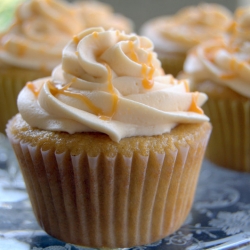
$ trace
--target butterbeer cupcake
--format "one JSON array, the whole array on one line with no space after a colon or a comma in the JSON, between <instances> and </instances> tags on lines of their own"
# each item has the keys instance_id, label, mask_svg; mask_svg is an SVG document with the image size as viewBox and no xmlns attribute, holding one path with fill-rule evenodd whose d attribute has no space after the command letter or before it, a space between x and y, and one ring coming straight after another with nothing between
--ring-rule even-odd
<instances>
[{"instance_id":1,"label":"butterbeer cupcake","mask_svg":"<svg viewBox=\"0 0 250 250\"><path fill-rule=\"evenodd\" d=\"M6 132L12 144L21 168L35 215L39 224L49 234L59 239L73 244L97 248L105 247L110 248L129 247L151 243L171 234L183 224L191 208L201 164L211 129L211 125L200 107L206 100L206 94L189 92L187 80L177 80L169 75L164 75L160 62L153 50L153 43L147 38L114 30L105 31L102 27L85 30L79 34L64 48L62 64L54 69L52 76L27 83L19 95L18 100L19 113L8 123Z\"/></svg>"},{"instance_id":2,"label":"butterbeer cupcake","mask_svg":"<svg viewBox=\"0 0 250 250\"><path fill-rule=\"evenodd\" d=\"M111 28L126 32L126 33L130 33L133 31L134 27L133 21L127 17L119 13L115 12L111 5L94 0L83 0L81 1L76 1L74 4L76 12L80 15L81 18L83 23L85 24L86 28L94 27L98 27L100 26L107 30Z\"/></svg>"},{"instance_id":3,"label":"butterbeer cupcake","mask_svg":"<svg viewBox=\"0 0 250 250\"><path fill-rule=\"evenodd\" d=\"M72 5L62 1L51 0L49 1L32 0L21 3L17 8L15 12L15 17L11 26L0 35L0 105L5 108L0 110L0 132L4 132L7 121L17 112L16 99L19 92L28 80L33 80L41 77L50 75L53 68L61 63L62 49L73 36L86 27L82 22L81 18L77 15Z\"/></svg>"},{"instance_id":4,"label":"butterbeer cupcake","mask_svg":"<svg viewBox=\"0 0 250 250\"><path fill-rule=\"evenodd\" d=\"M159 58L166 73L173 74L175 77L183 68L183 64L187 54L190 49L200 43L212 37L221 37L228 28L231 23L232 15L230 11L226 7L216 4L211 4L203 3L196 6L189 6L179 10L176 14L172 15L161 16L148 21L141 27L141 34L150 38L153 42L155 46L155 50L158 54Z\"/></svg>"},{"instance_id":5,"label":"butterbeer cupcake","mask_svg":"<svg viewBox=\"0 0 250 250\"><path fill-rule=\"evenodd\" d=\"M189 77L192 84L195 90L206 92L209 97L208 101L204 107L205 112L210 118L213 125L213 131L207 152L207 156L210 160L219 165L233 170L250 172L250 160L249 156L250 144L250 137L248 132L250 125L250 86L249 82L250 72L249 61L250 57L249 34L248 29L250 17L250 7L236 9L234 22L227 37L223 39L214 39L203 43L193 50L187 58L184 67L185 75Z\"/></svg>"}]
</instances>

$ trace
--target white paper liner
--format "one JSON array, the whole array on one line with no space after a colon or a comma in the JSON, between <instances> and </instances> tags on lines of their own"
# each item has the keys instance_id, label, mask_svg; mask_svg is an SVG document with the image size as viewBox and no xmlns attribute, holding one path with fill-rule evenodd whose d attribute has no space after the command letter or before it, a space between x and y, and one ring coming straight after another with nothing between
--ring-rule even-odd
<instances>
[{"instance_id":1,"label":"white paper liner","mask_svg":"<svg viewBox=\"0 0 250 250\"><path fill-rule=\"evenodd\" d=\"M204 106L203 108L205 112L210 118L211 122L213 126L213 130L211 135L206 154L207 158L216 164L233 170L240 171L250 172L250 110L250 102L237 101L225 100L220 100L209 98L208 102Z\"/></svg>"},{"instance_id":2,"label":"white paper liner","mask_svg":"<svg viewBox=\"0 0 250 250\"><path fill-rule=\"evenodd\" d=\"M67 152L58 155L52 151L43 151L37 147L32 147L27 144L16 141L9 136L19 160L35 215L42 228L49 234L57 238L73 244L98 248L103 247L115 248L120 247L130 247L154 242L174 232L183 224L190 210L193 200L200 168L209 135L207 137L187 145L177 145L175 150L166 149L165 154L150 152L149 156L143 156L135 152L131 159L120 154L113 158L106 157L102 154L92 158L84 153L74 156Z\"/></svg>"}]
</instances>

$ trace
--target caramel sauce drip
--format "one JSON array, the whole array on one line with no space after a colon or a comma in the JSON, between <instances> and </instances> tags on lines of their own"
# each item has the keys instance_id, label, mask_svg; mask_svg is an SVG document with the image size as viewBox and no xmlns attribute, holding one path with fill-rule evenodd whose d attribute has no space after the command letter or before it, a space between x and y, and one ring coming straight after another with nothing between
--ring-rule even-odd
<instances>
[{"instance_id":1,"label":"caramel sauce drip","mask_svg":"<svg viewBox=\"0 0 250 250\"><path fill-rule=\"evenodd\" d=\"M237 77L237 73L236 72L242 71L241 70L245 67L246 63L246 62L243 61L243 62L238 63L236 59L232 58L234 59L231 59L230 63L230 67L231 71L234 71L235 73L231 73L225 74L220 75L220 78L225 80L229 80L233 79Z\"/></svg>"},{"instance_id":2,"label":"caramel sauce drip","mask_svg":"<svg viewBox=\"0 0 250 250\"><path fill-rule=\"evenodd\" d=\"M98 38L99 34L97 32L93 32L92 34L94 38Z\"/></svg>"},{"instance_id":3,"label":"caramel sauce drip","mask_svg":"<svg viewBox=\"0 0 250 250\"><path fill-rule=\"evenodd\" d=\"M187 80L182 81L184 82L186 92L190 92L189 84L188 84Z\"/></svg>"},{"instance_id":4,"label":"caramel sauce drip","mask_svg":"<svg viewBox=\"0 0 250 250\"><path fill-rule=\"evenodd\" d=\"M20 55L20 57L24 55L27 50L28 46L27 48L27 45L21 42L18 42L17 45L17 51L15 52L19 57ZM10 47L10 43L8 40L8 42L4 44L4 47L8 49L9 45Z\"/></svg>"},{"instance_id":5,"label":"caramel sauce drip","mask_svg":"<svg viewBox=\"0 0 250 250\"><path fill-rule=\"evenodd\" d=\"M32 83L34 82L27 82L26 85L34 94L37 98L40 92L41 88L41 86L39 89L34 87L36 86Z\"/></svg>"},{"instance_id":6,"label":"caramel sauce drip","mask_svg":"<svg viewBox=\"0 0 250 250\"><path fill-rule=\"evenodd\" d=\"M246 65L247 63L246 61L236 62L238 61L234 58L233 58L230 63L230 66L231 70L237 71L241 71Z\"/></svg>"},{"instance_id":7,"label":"caramel sauce drip","mask_svg":"<svg viewBox=\"0 0 250 250\"><path fill-rule=\"evenodd\" d=\"M221 49L221 46L217 46L213 47L210 47L205 49L206 56L208 59L209 60L213 62L216 54L218 51L219 50Z\"/></svg>"},{"instance_id":8,"label":"caramel sauce drip","mask_svg":"<svg viewBox=\"0 0 250 250\"><path fill-rule=\"evenodd\" d=\"M152 82L154 81L151 81L147 74L147 66L146 64L142 64L142 73L143 77L142 84L145 89L150 89L152 88L154 83Z\"/></svg>"},{"instance_id":9,"label":"caramel sauce drip","mask_svg":"<svg viewBox=\"0 0 250 250\"><path fill-rule=\"evenodd\" d=\"M192 92L192 101L188 111L197 113L202 114L204 113L202 109L197 105L198 97L198 92L194 92L193 94Z\"/></svg>"},{"instance_id":10,"label":"caramel sauce drip","mask_svg":"<svg viewBox=\"0 0 250 250\"><path fill-rule=\"evenodd\" d=\"M150 53L148 54L147 63L140 63L137 55L134 48L134 44L133 41L129 41L129 58L133 61L137 63L141 64L142 68L141 70L142 76L143 77L142 84L145 89L150 89L153 87L154 83L152 80L155 69L153 65L152 64L152 57L153 59L152 53ZM150 68L149 72L148 70L148 65Z\"/></svg>"},{"instance_id":11,"label":"caramel sauce drip","mask_svg":"<svg viewBox=\"0 0 250 250\"><path fill-rule=\"evenodd\" d=\"M108 73L108 84L107 88L112 97L112 108L109 113L105 114L102 109L94 105L94 103L86 96L80 93L76 93L72 92L68 89L73 83L77 79L75 78L69 83L61 88L56 87L51 81L48 81L48 86L51 93L54 96L61 94L75 98L81 101L85 104L86 104L89 109L101 119L105 120L109 120L112 118L116 111L119 98L117 94L116 95L115 90L112 83L112 74L111 70L109 66L105 64L106 69L107 67ZM32 82L28 82L26 85L34 94L37 98L39 94L41 89L36 89L34 84Z\"/></svg>"},{"instance_id":12,"label":"caramel sauce drip","mask_svg":"<svg viewBox=\"0 0 250 250\"><path fill-rule=\"evenodd\" d=\"M118 30L116 30L116 36L119 36L120 35L120 31Z\"/></svg>"},{"instance_id":13,"label":"caramel sauce drip","mask_svg":"<svg viewBox=\"0 0 250 250\"><path fill-rule=\"evenodd\" d=\"M228 74L224 74L220 75L220 78L224 80L230 80L235 78L236 76L236 74L230 73Z\"/></svg>"},{"instance_id":14,"label":"caramel sauce drip","mask_svg":"<svg viewBox=\"0 0 250 250\"><path fill-rule=\"evenodd\" d=\"M25 53L27 49L27 45L22 43L19 43L18 46L18 54L19 56L23 56Z\"/></svg>"},{"instance_id":15,"label":"caramel sauce drip","mask_svg":"<svg viewBox=\"0 0 250 250\"><path fill-rule=\"evenodd\" d=\"M227 30L227 32L231 32L232 33L236 32L237 26L237 25L236 21L232 21Z\"/></svg>"},{"instance_id":16,"label":"caramel sauce drip","mask_svg":"<svg viewBox=\"0 0 250 250\"><path fill-rule=\"evenodd\" d=\"M79 37L75 35L74 37L73 35L73 42L77 44L78 44L79 40Z\"/></svg>"},{"instance_id":17,"label":"caramel sauce drip","mask_svg":"<svg viewBox=\"0 0 250 250\"><path fill-rule=\"evenodd\" d=\"M129 52L130 52L129 56L131 60L138 63L139 62L138 57L134 49L134 45L133 41L129 41Z\"/></svg>"},{"instance_id":18,"label":"caramel sauce drip","mask_svg":"<svg viewBox=\"0 0 250 250\"><path fill-rule=\"evenodd\" d=\"M73 81L63 87L63 88L60 89L56 88L49 80L49 88L52 94L52 95L63 94L67 96L69 96L77 99L85 103L88 107L93 113L98 114L102 113L102 110L95 106L93 103L89 98L82 94L78 93L74 93L68 90L68 88L72 85Z\"/></svg>"},{"instance_id":19,"label":"caramel sauce drip","mask_svg":"<svg viewBox=\"0 0 250 250\"><path fill-rule=\"evenodd\" d=\"M206 48L205 52L208 59L209 60L214 63L214 59L216 54L218 50L223 49L224 49L230 52L228 53L233 53L237 51L238 49L237 47L233 48L234 47L226 47L225 44L222 44L217 46L209 48ZM245 63L245 62L238 63L235 58L231 59L229 67L230 67L231 71L238 71L242 69L244 67ZM238 75L235 73L230 72L230 73L221 74L220 77L221 79L226 80L234 79Z\"/></svg>"},{"instance_id":20,"label":"caramel sauce drip","mask_svg":"<svg viewBox=\"0 0 250 250\"><path fill-rule=\"evenodd\" d=\"M153 79L153 75L155 70L154 66L152 64L152 53L149 53L148 56L148 62L147 62L150 68L149 72L147 69L147 64L142 64L142 72L143 78L142 83L144 88L147 89L151 89L153 87L154 83L152 79Z\"/></svg>"},{"instance_id":21,"label":"caramel sauce drip","mask_svg":"<svg viewBox=\"0 0 250 250\"><path fill-rule=\"evenodd\" d=\"M104 64L107 69L108 73L108 91L111 95L113 100L112 101L112 107L111 111L107 114L101 114L100 113L99 118L105 120L110 120L113 116L115 113L117 109L117 106L119 98L115 91L114 87L112 83L112 73L110 67L106 64Z\"/></svg>"}]
</instances>

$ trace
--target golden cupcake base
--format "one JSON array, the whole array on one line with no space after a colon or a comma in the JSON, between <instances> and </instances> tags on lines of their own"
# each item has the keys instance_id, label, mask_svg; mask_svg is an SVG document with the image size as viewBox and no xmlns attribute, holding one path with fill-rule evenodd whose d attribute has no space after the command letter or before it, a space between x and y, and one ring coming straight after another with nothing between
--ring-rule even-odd
<instances>
[{"instance_id":1,"label":"golden cupcake base","mask_svg":"<svg viewBox=\"0 0 250 250\"><path fill-rule=\"evenodd\" d=\"M35 215L41 227L49 234L56 238L72 244L97 248L121 248L147 244L154 242L174 232L184 223L191 208L203 157L211 129L210 123L179 125L169 133L157 136L124 138L118 143L111 141L109 137L100 133L77 133L72 135L61 132L51 132L33 129L22 120L21 116L17 115L8 123L7 134L12 144L21 168Z\"/></svg>"}]
</instances>

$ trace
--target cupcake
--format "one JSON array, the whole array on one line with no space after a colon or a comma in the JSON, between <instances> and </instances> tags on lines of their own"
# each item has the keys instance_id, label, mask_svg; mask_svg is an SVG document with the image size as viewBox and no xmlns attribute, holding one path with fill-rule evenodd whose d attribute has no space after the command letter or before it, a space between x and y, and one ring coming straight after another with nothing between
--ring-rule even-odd
<instances>
[{"instance_id":1,"label":"cupcake","mask_svg":"<svg viewBox=\"0 0 250 250\"><path fill-rule=\"evenodd\" d=\"M118 13L115 13L114 10L111 5L103 3L98 1L93 1L85 0L83 1L78 1L74 3L76 12L79 14L86 27L86 28L103 26L102 27L107 30L111 28L116 29L129 33L133 31L134 27L132 20L131 20L123 15Z\"/></svg>"},{"instance_id":2,"label":"cupcake","mask_svg":"<svg viewBox=\"0 0 250 250\"><path fill-rule=\"evenodd\" d=\"M221 37L230 25L232 16L231 12L226 7L216 4L211 4L203 3L196 6L185 7L173 15L161 16L147 21L141 28L140 33L150 38L153 42L155 46L155 50L158 54L159 58L166 73L173 74L175 77L183 68L183 64L187 54L190 49L206 39L213 37Z\"/></svg>"},{"instance_id":3,"label":"cupcake","mask_svg":"<svg viewBox=\"0 0 250 250\"><path fill-rule=\"evenodd\" d=\"M12 144L21 168L35 215L39 224L50 235L69 243L96 248L107 247L107 248L130 247L154 242L174 232L183 224L191 208L201 164L211 129L209 120L200 107L206 101L207 95L197 92L189 92L187 80L177 80L170 75L164 75L161 65L153 48L152 42L147 38L114 30L106 30L102 28L91 28L81 32L64 48L62 64L54 69L51 77L38 79L27 83L18 96L19 113L9 121L6 131L9 139Z\"/></svg>"},{"instance_id":4,"label":"cupcake","mask_svg":"<svg viewBox=\"0 0 250 250\"><path fill-rule=\"evenodd\" d=\"M7 121L17 112L16 99L19 92L28 80L33 80L45 76L49 76L53 68L61 63L61 53L63 48L73 36L85 28L80 17L76 15L73 5L67 4L66 2L53 0L47 1L32 0L26 1L19 5L15 12L15 17L11 26L0 35L0 102L4 108L0 112L0 132L4 132Z\"/></svg>"},{"instance_id":5,"label":"cupcake","mask_svg":"<svg viewBox=\"0 0 250 250\"><path fill-rule=\"evenodd\" d=\"M209 97L208 101L204 106L204 111L210 118L213 125L213 131L207 151L207 157L216 164L233 170L250 172L250 161L249 157L250 143L250 137L248 132L250 125L250 87L249 83L250 71L249 61L250 57L249 35L248 28L250 17L250 8L238 9L235 13L235 19L228 35L223 39L214 39L204 42L191 51L187 58L184 67L184 74L189 77L194 89L205 92Z\"/></svg>"}]
</instances>

